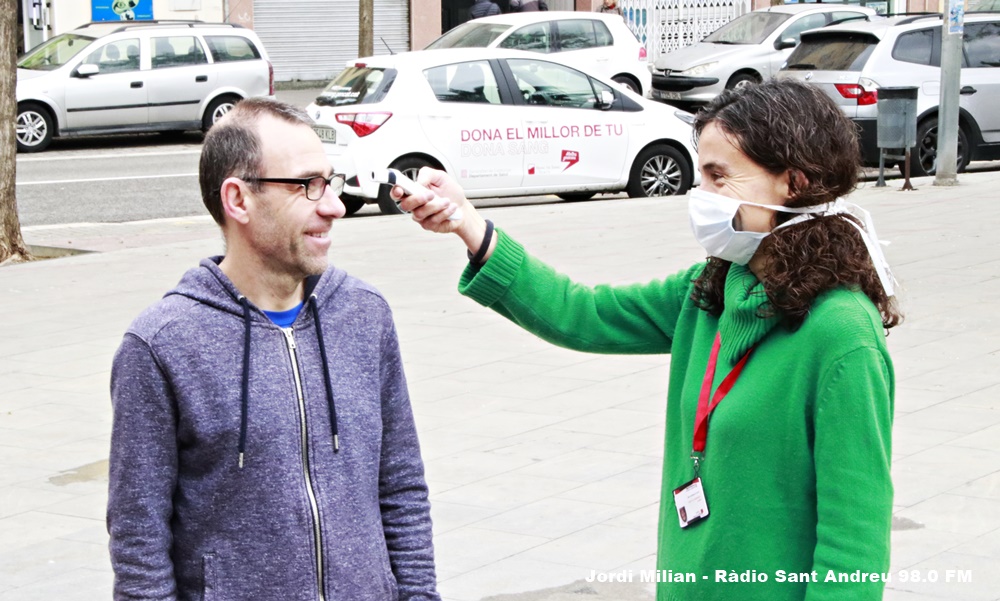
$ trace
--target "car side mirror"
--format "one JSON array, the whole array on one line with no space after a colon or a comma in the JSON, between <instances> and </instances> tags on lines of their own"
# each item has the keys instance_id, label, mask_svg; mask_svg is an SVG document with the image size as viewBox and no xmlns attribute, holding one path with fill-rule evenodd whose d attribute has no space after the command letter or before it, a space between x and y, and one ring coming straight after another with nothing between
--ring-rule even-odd
<instances>
[{"instance_id":1,"label":"car side mirror","mask_svg":"<svg viewBox=\"0 0 1000 601\"><path fill-rule=\"evenodd\" d=\"M611 91L605 90L601 90L599 95L599 99L597 107L603 110L609 109L613 104L615 99L615 95Z\"/></svg>"},{"instance_id":2,"label":"car side mirror","mask_svg":"<svg viewBox=\"0 0 1000 601\"><path fill-rule=\"evenodd\" d=\"M99 73L99 69L98 65L91 63L83 63L74 71L73 76L81 78L86 78L90 77Z\"/></svg>"},{"instance_id":3,"label":"car side mirror","mask_svg":"<svg viewBox=\"0 0 1000 601\"><path fill-rule=\"evenodd\" d=\"M789 48L794 48L799 43L793 38L783 38L785 39L780 39L775 42L775 47L777 50L781 50Z\"/></svg>"}]
</instances>

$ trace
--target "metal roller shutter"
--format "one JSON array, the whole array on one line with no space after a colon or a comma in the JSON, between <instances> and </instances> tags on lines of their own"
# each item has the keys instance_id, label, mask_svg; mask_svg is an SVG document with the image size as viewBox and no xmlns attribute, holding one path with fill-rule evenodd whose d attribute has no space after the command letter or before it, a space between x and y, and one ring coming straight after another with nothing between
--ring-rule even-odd
<instances>
[{"instance_id":1,"label":"metal roller shutter","mask_svg":"<svg viewBox=\"0 0 1000 601\"><path fill-rule=\"evenodd\" d=\"M358 58L358 2L349 0L254 0L254 29L263 42L271 59L277 81L304 80L328 80L341 71L347 61ZM383 37L395 53L409 50L409 0L374 0L375 54L387 54L388 50L378 37Z\"/></svg>"},{"instance_id":2,"label":"metal roller shutter","mask_svg":"<svg viewBox=\"0 0 1000 601\"><path fill-rule=\"evenodd\" d=\"M373 47L375 55L389 54L386 44L391 48L393 53L398 53L410 50L410 27L409 0L374 0L374 32Z\"/></svg>"}]
</instances>

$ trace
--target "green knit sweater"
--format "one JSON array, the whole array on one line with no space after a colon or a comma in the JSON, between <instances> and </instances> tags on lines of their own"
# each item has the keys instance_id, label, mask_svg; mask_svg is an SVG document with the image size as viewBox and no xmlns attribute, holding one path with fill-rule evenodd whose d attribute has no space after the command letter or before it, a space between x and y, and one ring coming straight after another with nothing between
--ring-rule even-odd
<instances>
[{"instance_id":1,"label":"green knit sweater","mask_svg":"<svg viewBox=\"0 0 1000 601\"><path fill-rule=\"evenodd\" d=\"M792 332L773 318L761 319L756 311L766 299L762 285L745 266L732 265L726 281L724 312L716 319L690 301L692 283L705 264L647 284L586 288L526 254L522 246L500 231L496 250L483 268L467 268L460 280L459 291L549 342L578 351L613 354L671 353L659 525L657 569L662 577L695 580L658 584L658 601L780 601L787 600L874 601L882 598L883 582L871 583L871 573L888 575L892 495L890 472L893 374L879 312L863 293L846 289L833 290L819 297L801 327ZM710 351L717 331L723 340L713 390L751 346L756 346L737 383L712 414L701 475L710 513L707 519L681 530L671 491L694 478L691 453L695 414Z\"/></svg>"}]
</instances>

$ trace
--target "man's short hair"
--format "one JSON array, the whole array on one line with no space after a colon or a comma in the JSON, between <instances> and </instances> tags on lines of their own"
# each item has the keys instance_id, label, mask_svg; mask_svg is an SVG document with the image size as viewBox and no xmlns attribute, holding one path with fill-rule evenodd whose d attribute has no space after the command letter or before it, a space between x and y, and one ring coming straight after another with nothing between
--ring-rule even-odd
<instances>
[{"instance_id":1,"label":"man's short hair","mask_svg":"<svg viewBox=\"0 0 1000 601\"><path fill-rule=\"evenodd\" d=\"M221 198L221 184L229 177L252 178L261 176L263 171L262 142L258 134L258 123L263 116L270 116L292 124L299 124L312 127L315 123L303 110L284 102L262 97L254 97L240 101L218 122L213 126L205 137L199 165L199 179L203 202L213 218L220 226L224 224L224 214ZM247 182L256 193L260 190L260 185L255 182Z\"/></svg>"}]
</instances>

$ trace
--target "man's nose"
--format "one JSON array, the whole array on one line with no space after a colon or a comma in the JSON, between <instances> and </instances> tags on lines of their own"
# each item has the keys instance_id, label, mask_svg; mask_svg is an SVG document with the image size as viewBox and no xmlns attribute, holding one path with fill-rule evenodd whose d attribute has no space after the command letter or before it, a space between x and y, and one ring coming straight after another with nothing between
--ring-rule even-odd
<instances>
[{"instance_id":1,"label":"man's nose","mask_svg":"<svg viewBox=\"0 0 1000 601\"><path fill-rule=\"evenodd\" d=\"M324 190L322 197L317 202L317 212L324 216L332 217L335 219L344 217L346 213L346 207L337 195L333 193L331 187L327 186Z\"/></svg>"}]
</instances>

